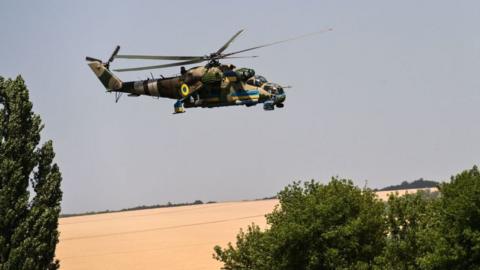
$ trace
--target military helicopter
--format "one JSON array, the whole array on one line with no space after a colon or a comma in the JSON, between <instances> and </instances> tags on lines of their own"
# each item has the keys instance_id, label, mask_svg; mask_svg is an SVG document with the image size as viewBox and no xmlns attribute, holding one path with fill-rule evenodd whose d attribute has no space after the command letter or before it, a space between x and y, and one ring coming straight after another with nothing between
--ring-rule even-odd
<instances>
[{"instance_id":1,"label":"military helicopter","mask_svg":"<svg viewBox=\"0 0 480 270\"><path fill-rule=\"evenodd\" d=\"M87 56L86 61L108 92L114 92L118 101L122 93L126 93L130 96L135 97L142 95L174 99L174 114L185 112L185 108L197 107L208 108L238 105L253 106L262 102L264 110L271 111L276 107L283 108L286 95L284 90L285 86L267 81L265 77L256 74L252 68L237 68L231 64L221 64L220 60L224 59L245 58L250 58L258 56L233 56L238 54L333 30L331 28L325 30L232 52L226 53L225 51L229 46L244 30L239 31L234 35L217 51L203 56L171 56L149 55L124 55L118 54L121 46L117 46L106 62ZM114 59L166 60L177 61L172 63L140 67L116 69L112 71L122 72L148 70L171 67L181 66L180 75L168 77L153 78L144 80L124 82L111 72L110 65ZM187 70L184 66L203 62L207 62L206 65L193 67Z\"/></svg>"}]
</instances>

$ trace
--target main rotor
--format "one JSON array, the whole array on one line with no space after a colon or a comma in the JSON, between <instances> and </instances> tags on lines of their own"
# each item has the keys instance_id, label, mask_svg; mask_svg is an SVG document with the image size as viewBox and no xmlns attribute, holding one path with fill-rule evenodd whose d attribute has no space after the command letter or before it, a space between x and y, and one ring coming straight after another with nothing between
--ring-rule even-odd
<instances>
[{"instance_id":1,"label":"main rotor","mask_svg":"<svg viewBox=\"0 0 480 270\"><path fill-rule=\"evenodd\" d=\"M259 56L233 56L238 54L282 43L306 37L326 32L334 30L330 28L323 30L299 36L270 43L265 44L241 50L228 53L224 53L231 43L244 31L243 29L239 31L228 40L221 48L214 52L203 56L175 56L153 55L127 55L117 54L119 48L118 46L110 58L105 64L107 68L114 59L128 59L151 60L163 60L178 61L172 63L138 67L114 69L114 71L121 72L147 70L165 68L169 67L182 66L204 62L207 62L206 67L216 66L220 65L220 60L224 59L245 58L254 58ZM86 60L94 61L98 61L100 60L91 58Z\"/></svg>"}]
</instances>

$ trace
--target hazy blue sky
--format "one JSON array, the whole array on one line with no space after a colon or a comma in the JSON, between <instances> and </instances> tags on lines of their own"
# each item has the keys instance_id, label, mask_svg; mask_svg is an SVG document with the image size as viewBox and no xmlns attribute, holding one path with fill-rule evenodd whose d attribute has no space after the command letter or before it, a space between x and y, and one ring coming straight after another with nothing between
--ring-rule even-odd
<instances>
[{"instance_id":1,"label":"hazy blue sky","mask_svg":"<svg viewBox=\"0 0 480 270\"><path fill-rule=\"evenodd\" d=\"M272 195L294 180L314 179L325 181L334 175L350 178L361 186L366 179L371 188L422 178L444 180L454 173L480 163L480 34L480 1L162 1L4 1L0 3L0 75L11 78L21 73L27 82L36 113L40 113L45 124L43 138L53 139L59 165L63 174L63 211L68 213L92 210L112 209L169 202L252 199ZM178 55L203 54L215 51L239 29L247 29L229 49L236 50L326 28L335 27L333 32L256 51L260 58L234 61L235 65L251 67L271 81L294 86L288 90L285 108L266 113L261 107L231 107L215 109L190 109L183 115L172 115L174 100L146 98L124 98L116 105L113 96L107 93L83 60L86 55L106 59L118 43L122 53L174 54ZM150 72L119 74L123 80L145 78ZM120 67L151 62L116 61L111 66ZM154 71L154 75L179 73L178 68Z\"/></svg>"}]
</instances>

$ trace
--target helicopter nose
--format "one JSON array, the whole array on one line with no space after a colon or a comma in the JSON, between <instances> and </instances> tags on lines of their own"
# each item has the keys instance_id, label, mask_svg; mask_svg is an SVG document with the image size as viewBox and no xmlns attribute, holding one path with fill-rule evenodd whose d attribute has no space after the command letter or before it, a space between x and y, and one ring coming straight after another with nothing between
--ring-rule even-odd
<instances>
[{"instance_id":1,"label":"helicopter nose","mask_svg":"<svg viewBox=\"0 0 480 270\"><path fill-rule=\"evenodd\" d=\"M275 95L275 102L276 104L283 103L285 101L286 97L285 93L281 93L283 94L279 94Z\"/></svg>"}]
</instances>

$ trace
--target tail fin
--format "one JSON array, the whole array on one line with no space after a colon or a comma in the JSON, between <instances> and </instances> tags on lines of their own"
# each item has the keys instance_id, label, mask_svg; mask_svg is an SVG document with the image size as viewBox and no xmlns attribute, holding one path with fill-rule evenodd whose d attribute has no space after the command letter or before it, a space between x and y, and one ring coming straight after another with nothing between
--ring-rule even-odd
<instances>
[{"instance_id":1,"label":"tail fin","mask_svg":"<svg viewBox=\"0 0 480 270\"><path fill-rule=\"evenodd\" d=\"M97 61L93 61L88 64L92 70L107 90L108 91L117 90L121 88L123 83L120 79L113 74L110 70L105 67L105 65Z\"/></svg>"}]
</instances>

